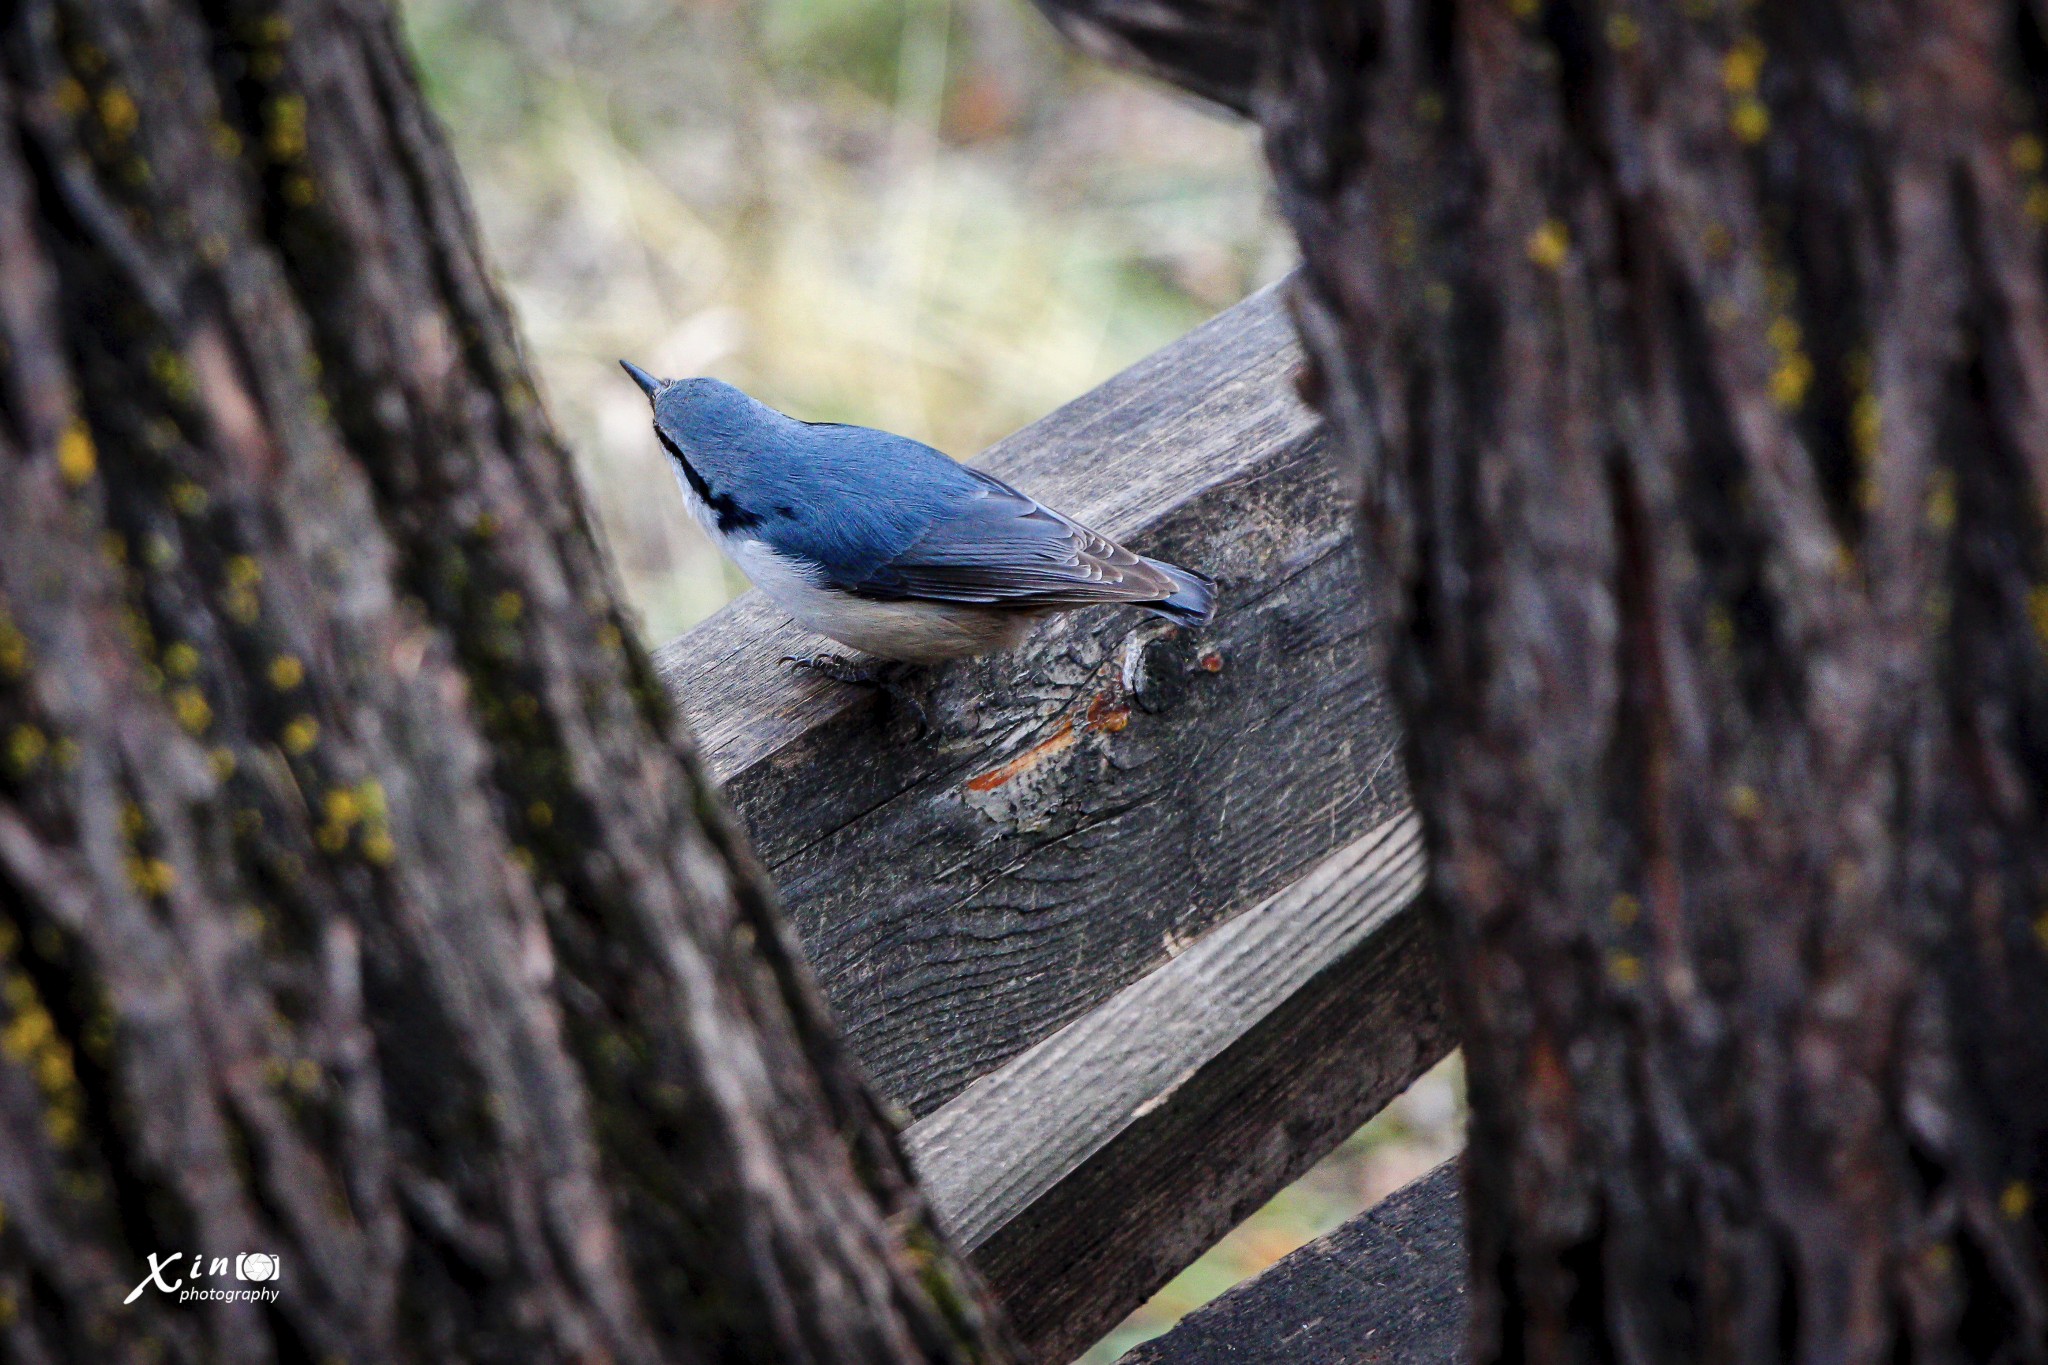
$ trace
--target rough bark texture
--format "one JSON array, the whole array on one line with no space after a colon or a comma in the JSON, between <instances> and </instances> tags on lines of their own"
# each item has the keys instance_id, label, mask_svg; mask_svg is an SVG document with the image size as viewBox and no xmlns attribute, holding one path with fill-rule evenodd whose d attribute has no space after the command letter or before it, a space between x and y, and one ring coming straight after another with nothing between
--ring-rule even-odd
<instances>
[{"instance_id":1,"label":"rough bark texture","mask_svg":"<svg viewBox=\"0 0 2048 1365\"><path fill-rule=\"evenodd\" d=\"M880 1360L989 1358L998 1333L921 1207L894 1137L846 1060L759 876L699 772L624 617L482 261L454 173L381 5L360 0L20 0L0 6L0 1353L17 1360ZM277 1303L191 1302L150 1287L124 1306L153 1253L185 1287L242 1287L212 1263L245 1251L281 1257Z\"/></svg>"},{"instance_id":2,"label":"rough bark texture","mask_svg":"<svg viewBox=\"0 0 2048 1365\"><path fill-rule=\"evenodd\" d=\"M2038 1360L2048 1354L2043 1183L2048 1159L2048 313L2044 313L2048 7L2034 0L1597 3L1592 0L1290 0L1272 7L1257 109L1307 272L1297 311L1312 362L1306 381L1361 471L1364 541L1387 599L1389 656L1462 1019L1474 1115L1468 1176L1477 1356L1550 1360Z\"/></svg>"}]
</instances>

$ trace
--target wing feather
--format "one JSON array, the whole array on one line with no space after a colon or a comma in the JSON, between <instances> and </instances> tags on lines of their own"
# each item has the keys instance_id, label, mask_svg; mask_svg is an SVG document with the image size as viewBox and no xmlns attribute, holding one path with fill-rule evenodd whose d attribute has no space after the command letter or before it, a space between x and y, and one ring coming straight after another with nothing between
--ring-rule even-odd
<instances>
[{"instance_id":1,"label":"wing feather","mask_svg":"<svg viewBox=\"0 0 2048 1365\"><path fill-rule=\"evenodd\" d=\"M979 470L968 469L981 486L957 511L934 523L900 554L845 588L857 595L888 600L917 599L956 603L1031 607L1155 601L1174 594L1178 585L1148 561Z\"/></svg>"}]
</instances>

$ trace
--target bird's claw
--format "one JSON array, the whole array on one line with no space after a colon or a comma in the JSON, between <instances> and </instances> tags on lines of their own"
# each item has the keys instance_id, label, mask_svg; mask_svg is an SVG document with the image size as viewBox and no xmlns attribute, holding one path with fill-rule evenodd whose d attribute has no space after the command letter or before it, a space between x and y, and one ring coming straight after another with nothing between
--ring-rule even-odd
<instances>
[{"instance_id":1,"label":"bird's claw","mask_svg":"<svg viewBox=\"0 0 2048 1365\"><path fill-rule=\"evenodd\" d=\"M837 654L820 653L808 656L786 655L779 660L780 664L815 673L839 683L876 688L910 714L917 727L916 738L922 739L932 732L924 704L902 681L902 665L860 663Z\"/></svg>"},{"instance_id":2,"label":"bird's claw","mask_svg":"<svg viewBox=\"0 0 2048 1365\"><path fill-rule=\"evenodd\" d=\"M839 654L819 653L807 656L786 655L780 660L781 664L816 673L834 681L858 685L879 686L884 682L881 670L873 665L860 663Z\"/></svg>"}]
</instances>

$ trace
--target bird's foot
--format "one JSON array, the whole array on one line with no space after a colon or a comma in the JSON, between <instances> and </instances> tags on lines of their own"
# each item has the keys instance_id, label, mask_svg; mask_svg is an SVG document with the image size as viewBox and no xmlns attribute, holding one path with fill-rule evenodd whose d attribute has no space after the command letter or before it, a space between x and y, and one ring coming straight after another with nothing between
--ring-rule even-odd
<instances>
[{"instance_id":1,"label":"bird's foot","mask_svg":"<svg viewBox=\"0 0 2048 1365\"><path fill-rule=\"evenodd\" d=\"M814 672L833 681L856 685L879 686L883 680L883 668L875 663L865 663L836 654L819 653L807 656L788 655L781 658L780 663L800 670Z\"/></svg>"},{"instance_id":2,"label":"bird's foot","mask_svg":"<svg viewBox=\"0 0 2048 1365\"><path fill-rule=\"evenodd\" d=\"M924 705L905 683L908 666L899 663L879 662L859 662L837 654L820 653L809 656L784 655L780 662L800 670L813 672L837 682L877 689L911 716L917 726L917 738L922 739L932 731Z\"/></svg>"}]
</instances>

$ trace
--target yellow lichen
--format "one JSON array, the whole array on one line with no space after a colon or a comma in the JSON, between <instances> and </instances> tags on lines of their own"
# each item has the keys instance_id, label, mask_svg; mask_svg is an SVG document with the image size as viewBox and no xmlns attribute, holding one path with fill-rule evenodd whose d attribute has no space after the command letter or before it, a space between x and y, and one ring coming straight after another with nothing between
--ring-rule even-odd
<instances>
[{"instance_id":1,"label":"yellow lichen","mask_svg":"<svg viewBox=\"0 0 2048 1365\"><path fill-rule=\"evenodd\" d=\"M274 688L281 691L294 690L303 683L305 675L304 665L296 655L280 654L273 659L268 669L268 678Z\"/></svg>"},{"instance_id":2,"label":"yellow lichen","mask_svg":"<svg viewBox=\"0 0 2048 1365\"><path fill-rule=\"evenodd\" d=\"M305 155L307 148L307 107L303 97L296 95L283 95L272 101L268 109L268 127L265 140L266 149L276 161L293 161Z\"/></svg>"},{"instance_id":3,"label":"yellow lichen","mask_svg":"<svg viewBox=\"0 0 2048 1365\"><path fill-rule=\"evenodd\" d=\"M139 122L139 111L132 95L119 86L112 86L103 92L98 102L100 120L111 138L116 141L124 141L133 134Z\"/></svg>"},{"instance_id":4,"label":"yellow lichen","mask_svg":"<svg viewBox=\"0 0 2048 1365\"><path fill-rule=\"evenodd\" d=\"M45 1100L44 1121L46 1132L53 1144L63 1149L72 1146L79 1138L83 1100L70 1046L58 1032L53 1019L27 974L18 970L9 973L1 990L11 1017L0 1031L0 1051L24 1066L33 1077Z\"/></svg>"},{"instance_id":5,"label":"yellow lichen","mask_svg":"<svg viewBox=\"0 0 2048 1365\"><path fill-rule=\"evenodd\" d=\"M207 508L211 500L205 490L191 480L180 480L172 485L169 491L169 499L174 509L181 514L191 516L201 515Z\"/></svg>"},{"instance_id":6,"label":"yellow lichen","mask_svg":"<svg viewBox=\"0 0 2048 1365\"><path fill-rule=\"evenodd\" d=\"M179 402L189 402L196 392L196 382L190 367L181 356L168 348L160 347L151 353L148 364L152 376L172 399Z\"/></svg>"},{"instance_id":7,"label":"yellow lichen","mask_svg":"<svg viewBox=\"0 0 2048 1365\"><path fill-rule=\"evenodd\" d=\"M1761 814L1763 800L1754 788L1746 784L1735 784L1728 789L1727 802L1730 813L1739 820L1750 820Z\"/></svg>"},{"instance_id":8,"label":"yellow lichen","mask_svg":"<svg viewBox=\"0 0 2048 1365\"><path fill-rule=\"evenodd\" d=\"M1730 115L1730 128L1739 141L1746 145L1754 145L1768 135L1771 121L1768 110L1762 101L1752 98L1737 101Z\"/></svg>"},{"instance_id":9,"label":"yellow lichen","mask_svg":"<svg viewBox=\"0 0 2048 1365\"><path fill-rule=\"evenodd\" d=\"M524 603L520 594L515 591L508 590L498 594L493 603L493 614L501 621L508 623L517 621L523 613Z\"/></svg>"},{"instance_id":10,"label":"yellow lichen","mask_svg":"<svg viewBox=\"0 0 2048 1365\"><path fill-rule=\"evenodd\" d=\"M1705 621L1706 633L1709 644L1716 651L1724 654L1732 650L1736 637L1736 627L1732 614L1724 607L1716 605L1707 611Z\"/></svg>"},{"instance_id":11,"label":"yellow lichen","mask_svg":"<svg viewBox=\"0 0 2048 1365\"><path fill-rule=\"evenodd\" d=\"M346 788L332 788L323 797L323 814L329 823L345 828L353 826L362 818L362 807L356 791Z\"/></svg>"},{"instance_id":12,"label":"yellow lichen","mask_svg":"<svg viewBox=\"0 0 2048 1365\"><path fill-rule=\"evenodd\" d=\"M1722 84L1731 95L1743 96L1752 94L1758 87L1767 51L1760 41L1752 36L1742 39L1724 55L1722 66Z\"/></svg>"},{"instance_id":13,"label":"yellow lichen","mask_svg":"<svg viewBox=\"0 0 2048 1365\"><path fill-rule=\"evenodd\" d=\"M2015 1180L2008 1183L2000 1193L1999 1208L2001 1215L2009 1221L2018 1221L2026 1217L2032 1202L2031 1188L2025 1181Z\"/></svg>"},{"instance_id":14,"label":"yellow lichen","mask_svg":"<svg viewBox=\"0 0 2048 1365\"><path fill-rule=\"evenodd\" d=\"M365 860L377 866L385 866L391 862L395 853L395 844L389 833L381 829L371 829L364 834L360 844L360 851Z\"/></svg>"},{"instance_id":15,"label":"yellow lichen","mask_svg":"<svg viewBox=\"0 0 2048 1365\"><path fill-rule=\"evenodd\" d=\"M1552 271L1560 269L1567 257L1570 245L1568 229L1561 221L1552 218L1539 226L1530 236L1526 245L1527 257L1539 267Z\"/></svg>"},{"instance_id":16,"label":"yellow lichen","mask_svg":"<svg viewBox=\"0 0 2048 1365\"><path fill-rule=\"evenodd\" d=\"M1879 449L1882 426L1881 404L1874 393L1864 392L1851 404L1850 427L1853 446L1860 463L1866 467L1874 463Z\"/></svg>"},{"instance_id":17,"label":"yellow lichen","mask_svg":"<svg viewBox=\"0 0 2048 1365\"><path fill-rule=\"evenodd\" d=\"M1642 973L1642 965L1640 959L1634 955L1626 953L1616 953L1611 955L1608 962L1610 975L1616 983L1625 987L1634 985L1640 980Z\"/></svg>"},{"instance_id":18,"label":"yellow lichen","mask_svg":"<svg viewBox=\"0 0 2048 1365\"><path fill-rule=\"evenodd\" d=\"M2048 647L2048 585L2037 585L2029 586L2026 594L2025 605L2030 625L2039 642Z\"/></svg>"},{"instance_id":19,"label":"yellow lichen","mask_svg":"<svg viewBox=\"0 0 2048 1365\"><path fill-rule=\"evenodd\" d=\"M552 825L554 817L551 806L545 801L535 801L529 805L527 812L528 824L537 829L546 829Z\"/></svg>"},{"instance_id":20,"label":"yellow lichen","mask_svg":"<svg viewBox=\"0 0 2048 1365\"><path fill-rule=\"evenodd\" d=\"M21 723L9 733L7 749L10 766L16 774L26 776L40 766L48 751L48 741L43 731L35 726Z\"/></svg>"},{"instance_id":21,"label":"yellow lichen","mask_svg":"<svg viewBox=\"0 0 2048 1365\"><path fill-rule=\"evenodd\" d=\"M1925 513L1928 526L1938 533L1945 534L1954 528L1958 514L1958 505L1953 472L1942 468L1930 478Z\"/></svg>"},{"instance_id":22,"label":"yellow lichen","mask_svg":"<svg viewBox=\"0 0 2048 1365\"><path fill-rule=\"evenodd\" d=\"M2040 137L2029 134L2016 137L2009 146L2009 159L2014 168L2022 173L2031 174L2041 171L2044 163L2044 144Z\"/></svg>"},{"instance_id":23,"label":"yellow lichen","mask_svg":"<svg viewBox=\"0 0 2048 1365\"><path fill-rule=\"evenodd\" d=\"M225 782L233 776L237 768L237 759L233 750L225 746L219 746L211 750L209 756L209 765L217 781Z\"/></svg>"},{"instance_id":24,"label":"yellow lichen","mask_svg":"<svg viewBox=\"0 0 2048 1365\"><path fill-rule=\"evenodd\" d=\"M1814 368L1811 361L1804 354L1794 354L1783 358L1772 374L1770 388L1773 399L1779 406L1788 410L1796 409L1801 405L1814 377Z\"/></svg>"},{"instance_id":25,"label":"yellow lichen","mask_svg":"<svg viewBox=\"0 0 2048 1365\"><path fill-rule=\"evenodd\" d=\"M286 753L295 756L302 755L314 747L319 738L319 724L311 715L300 715L289 722L280 734L280 742Z\"/></svg>"},{"instance_id":26,"label":"yellow lichen","mask_svg":"<svg viewBox=\"0 0 2048 1365\"><path fill-rule=\"evenodd\" d=\"M1609 16L1606 26L1606 36L1610 45L1618 51L1628 51L1636 47L1640 39L1640 26L1633 17L1625 13L1617 12Z\"/></svg>"},{"instance_id":27,"label":"yellow lichen","mask_svg":"<svg viewBox=\"0 0 2048 1365\"><path fill-rule=\"evenodd\" d=\"M138 855L128 858L126 868L129 881L140 894L152 898L166 896L176 886L176 870L163 859Z\"/></svg>"},{"instance_id":28,"label":"yellow lichen","mask_svg":"<svg viewBox=\"0 0 2048 1365\"><path fill-rule=\"evenodd\" d=\"M1616 924L1625 927L1632 925L1637 921L1640 915L1640 903L1633 895L1622 893L1615 896L1610 905L1610 916Z\"/></svg>"},{"instance_id":29,"label":"yellow lichen","mask_svg":"<svg viewBox=\"0 0 2048 1365\"><path fill-rule=\"evenodd\" d=\"M27 639L10 620L0 615L0 676L11 678L19 677L27 671L29 664L29 649Z\"/></svg>"},{"instance_id":30,"label":"yellow lichen","mask_svg":"<svg viewBox=\"0 0 2048 1365\"><path fill-rule=\"evenodd\" d=\"M198 650L191 643L180 641L172 644L165 651L163 657L163 667L167 676L176 679L182 679L191 676L199 666L200 658Z\"/></svg>"},{"instance_id":31,"label":"yellow lichen","mask_svg":"<svg viewBox=\"0 0 2048 1365\"><path fill-rule=\"evenodd\" d=\"M58 467L63 479L74 488L82 486L91 479L96 469L96 451L90 435L83 423L74 421L59 438L57 452Z\"/></svg>"},{"instance_id":32,"label":"yellow lichen","mask_svg":"<svg viewBox=\"0 0 2048 1365\"><path fill-rule=\"evenodd\" d=\"M260 600L252 589L236 587L231 587L222 594L222 607L231 619L244 626L252 625L260 615Z\"/></svg>"},{"instance_id":33,"label":"yellow lichen","mask_svg":"<svg viewBox=\"0 0 2048 1365\"><path fill-rule=\"evenodd\" d=\"M212 718L211 706L198 688L189 686L177 689L172 695L171 702L178 721L187 731L196 735L204 732L210 725Z\"/></svg>"}]
</instances>

